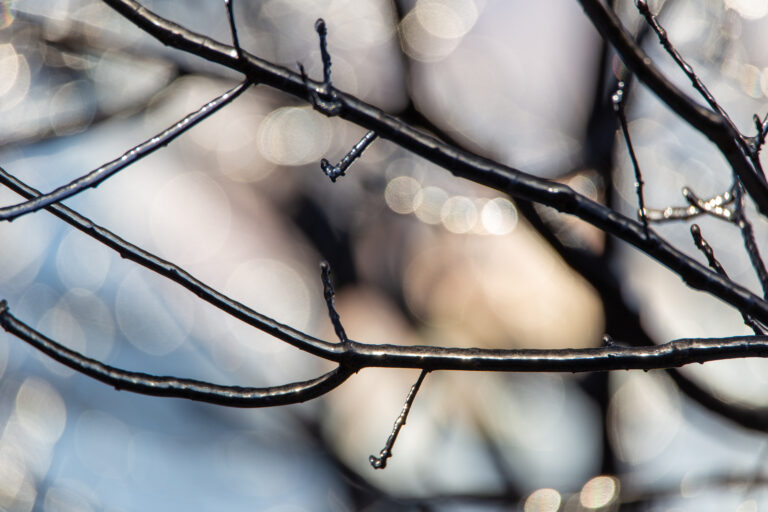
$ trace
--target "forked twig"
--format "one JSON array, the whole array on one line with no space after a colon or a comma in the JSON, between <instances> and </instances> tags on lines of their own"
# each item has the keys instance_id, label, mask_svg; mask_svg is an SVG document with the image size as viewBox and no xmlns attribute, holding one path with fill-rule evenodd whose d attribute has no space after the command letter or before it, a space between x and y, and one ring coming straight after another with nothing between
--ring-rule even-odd
<instances>
[{"instance_id":1,"label":"forked twig","mask_svg":"<svg viewBox=\"0 0 768 512\"><path fill-rule=\"evenodd\" d=\"M392 431L387 440L384 447L380 452L378 457L373 455L369 456L369 461L374 469L382 469L386 468L388 458L392 457L392 449L401 429L405 424L412 405L428 370L423 369L414 385L411 388L406 398L404 405L400 414L396 420Z\"/></svg>"}]
</instances>

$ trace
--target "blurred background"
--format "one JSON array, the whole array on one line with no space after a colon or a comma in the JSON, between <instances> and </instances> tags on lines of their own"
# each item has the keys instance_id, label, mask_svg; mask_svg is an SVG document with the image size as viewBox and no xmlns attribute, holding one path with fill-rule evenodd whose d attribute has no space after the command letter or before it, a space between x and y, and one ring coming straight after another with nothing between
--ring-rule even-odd
<instances>
[{"instance_id":1,"label":"blurred background","mask_svg":"<svg viewBox=\"0 0 768 512\"><path fill-rule=\"evenodd\" d=\"M418 371L366 369L329 394L306 404L262 410L241 410L119 392L67 369L3 332L0 336L0 509L13 511L260 510L287 512L330 510L523 510L527 512L618 510L754 512L767 509L765 436L703 408L661 371L579 375L437 373L428 375L386 470L373 471L367 456L380 451ZM316 113L306 103L265 87L256 87L165 148L65 203L118 235L185 268L196 277L265 314L325 340L335 338L324 305L318 263L326 258L332 266L340 315L350 338L364 342L453 346L554 348L599 346L604 332L624 344L660 343L676 338L747 334L739 314L714 298L693 292L664 267L581 221L473 185L379 138L335 185L321 173L319 159L340 160L366 130ZM609 100L624 69L573 0L522 1L480 0L340 0L313 2L266 0L235 5L242 46L252 54L295 70L300 61L314 79L323 75L314 20L327 20L335 86L457 145L531 173L561 182L632 217L637 208L633 172ZM193 56L165 48L96 0L0 0L0 166L39 190L48 191L122 154L232 87L240 77ZM247 386L273 385L311 378L330 366L246 326L41 211L0 226L0 295L20 319L78 352L125 369ZM752 114L768 110L768 5L762 0L670 0L650 3L673 40L745 134L753 134ZM646 203L651 209L684 204L682 185L707 198L728 189L732 175L716 148L629 78L628 124L645 178ZM712 363L684 369L682 375L719 403L760 415L768 405L768 363L758 359ZM180 24L228 44L230 39L223 0L144 0L144 5ZM715 219L696 219L732 279L761 293L736 228ZM614 7L660 68L689 92L686 79L647 31L632 2L621 0ZM688 222L653 226L670 241L702 262L690 239ZM746 205L764 251L768 224ZM0 205L19 203L19 195L0 189Z\"/></svg>"}]
</instances>

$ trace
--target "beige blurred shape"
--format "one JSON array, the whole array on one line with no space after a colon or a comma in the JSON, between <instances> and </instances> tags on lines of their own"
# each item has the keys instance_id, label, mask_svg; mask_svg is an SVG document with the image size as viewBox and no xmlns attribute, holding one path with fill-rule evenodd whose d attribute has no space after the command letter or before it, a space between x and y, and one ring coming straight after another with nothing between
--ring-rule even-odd
<instances>
[{"instance_id":1,"label":"beige blurred shape","mask_svg":"<svg viewBox=\"0 0 768 512\"><path fill-rule=\"evenodd\" d=\"M439 336L469 346L548 348L572 348L596 346L602 333L604 322L601 302L595 290L582 278L568 267L526 223L520 222L511 234L504 236L465 238L448 233L440 234L436 238L422 237L414 249L404 279L405 296L409 306L418 317L437 330Z\"/></svg>"}]
</instances>

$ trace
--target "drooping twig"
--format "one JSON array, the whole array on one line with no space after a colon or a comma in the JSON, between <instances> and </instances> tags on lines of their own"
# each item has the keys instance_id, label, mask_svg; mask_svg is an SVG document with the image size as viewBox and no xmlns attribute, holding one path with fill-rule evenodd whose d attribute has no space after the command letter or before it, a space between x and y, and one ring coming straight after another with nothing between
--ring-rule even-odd
<instances>
[{"instance_id":1,"label":"drooping twig","mask_svg":"<svg viewBox=\"0 0 768 512\"><path fill-rule=\"evenodd\" d=\"M233 43L236 51L236 54L239 60L244 60L243 53L242 49L240 45L236 27L233 9L234 9L233 4L234 0L224 0L228 15L228 20Z\"/></svg>"},{"instance_id":2,"label":"drooping twig","mask_svg":"<svg viewBox=\"0 0 768 512\"><path fill-rule=\"evenodd\" d=\"M646 211L643 192L643 186L644 184L636 155L631 140L624 110L625 92L625 82L619 81L617 89L612 98L614 109L619 119L622 132L626 143L633 167L635 176L635 187L638 200L638 216L643 225L645 237L649 240L649 231L648 220L646 216Z\"/></svg>"},{"instance_id":3,"label":"drooping twig","mask_svg":"<svg viewBox=\"0 0 768 512\"><path fill-rule=\"evenodd\" d=\"M235 386L224 386L196 380L165 376L156 376L143 373L127 371L104 364L65 347L33 329L19 320L10 313L5 300L0 300L0 325L8 332L25 341L33 347L59 362L83 374L121 390L125 390L141 394L156 396L182 398L233 407L267 407L298 403L313 399L330 391L342 383L351 375L350 371L341 366L315 379L279 386L260 388L254 388Z\"/></svg>"},{"instance_id":4,"label":"drooping twig","mask_svg":"<svg viewBox=\"0 0 768 512\"><path fill-rule=\"evenodd\" d=\"M38 210L46 206L63 200L91 187L95 187L114 174L167 144L203 120L230 103L245 91L250 84L250 80L246 80L160 133L136 146L116 159L50 192L21 203L0 208L0 220L12 220L21 216Z\"/></svg>"},{"instance_id":5,"label":"drooping twig","mask_svg":"<svg viewBox=\"0 0 768 512\"><path fill-rule=\"evenodd\" d=\"M341 323L339 315L335 308L334 299L335 294L330 275L330 266L327 261L322 261L320 265L321 269L321 277L324 288L324 297L327 305L328 313L336 334L341 343L346 343L348 339L344 329Z\"/></svg>"},{"instance_id":6,"label":"drooping twig","mask_svg":"<svg viewBox=\"0 0 768 512\"><path fill-rule=\"evenodd\" d=\"M385 443L384 447L380 452L378 457L373 455L369 456L369 461L374 469L382 469L386 468L388 458L392 457L392 449L401 429L406 423L407 418L415 398L425 377L428 372L427 370L422 370L415 384L411 387L401 412L395 422L391 433Z\"/></svg>"},{"instance_id":7,"label":"drooping twig","mask_svg":"<svg viewBox=\"0 0 768 512\"><path fill-rule=\"evenodd\" d=\"M696 246L705 256L710 266L717 272L727 278L727 273L715 256L712 248L703 237L700 228L697 224L691 224L690 231ZM761 326L749 315L742 312L742 316L745 324L749 326L754 331L756 335L761 335L766 333Z\"/></svg>"},{"instance_id":8,"label":"drooping twig","mask_svg":"<svg viewBox=\"0 0 768 512\"><path fill-rule=\"evenodd\" d=\"M377 135L375 131L368 131L363 137L341 160L336 166L332 165L327 159L323 158L320 163L322 171L334 182L341 176L345 175L345 172L354 161L359 158L368 146L376 139Z\"/></svg>"}]
</instances>

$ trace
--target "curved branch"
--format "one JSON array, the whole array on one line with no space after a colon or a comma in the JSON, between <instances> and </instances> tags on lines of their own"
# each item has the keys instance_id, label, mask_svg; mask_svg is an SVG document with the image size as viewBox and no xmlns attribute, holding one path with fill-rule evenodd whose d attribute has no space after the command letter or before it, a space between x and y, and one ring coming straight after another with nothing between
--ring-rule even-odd
<instances>
[{"instance_id":1,"label":"curved branch","mask_svg":"<svg viewBox=\"0 0 768 512\"><path fill-rule=\"evenodd\" d=\"M624 64L672 110L717 146L740 179L763 215L768 215L768 184L763 176L758 173L745 149L742 136L730 122L720 113L710 111L694 101L671 82L653 65L651 59L635 42L631 36L624 28L615 13L598 0L578 0L584 11L603 38L611 43L621 57Z\"/></svg>"},{"instance_id":2,"label":"curved branch","mask_svg":"<svg viewBox=\"0 0 768 512\"><path fill-rule=\"evenodd\" d=\"M301 350L326 359L338 359L331 354L338 354L341 350L339 346L307 335L253 310L221 293L207 285L176 265L130 243L78 213L60 204L46 205L46 209L75 228L116 251L124 258L139 264L179 284L214 306L252 326L288 343ZM26 198L31 199L39 196L40 192L11 175L0 167L0 183Z\"/></svg>"},{"instance_id":3,"label":"curved branch","mask_svg":"<svg viewBox=\"0 0 768 512\"><path fill-rule=\"evenodd\" d=\"M417 130L398 119L349 95L334 89L334 99L340 117L373 131L460 177L491 187L516 197L550 206L562 212L572 214L633 245L674 271L691 287L707 291L732 305L739 310L768 323L768 303L728 279L718 275L672 246L655 234L646 239L642 225L576 192L568 186L536 177L459 149ZM188 52L246 74L253 82L265 84L306 100L326 93L323 84L244 52L244 59L238 58L236 49L186 29L155 14L133 0L102 0L143 30L165 44ZM703 126L710 134L723 129L721 118L686 99L678 102L685 111L689 110L704 121ZM641 78L647 74L645 67L637 73ZM768 191L764 205L768 212ZM736 163L749 161L737 157ZM643 61L646 68L651 62Z\"/></svg>"},{"instance_id":4,"label":"curved branch","mask_svg":"<svg viewBox=\"0 0 768 512\"><path fill-rule=\"evenodd\" d=\"M9 221L75 195L88 188L95 187L114 174L167 144L241 95L251 83L247 80L187 116L161 133L138 145L112 161L48 193L40 195L21 203L0 208L0 221L5 220Z\"/></svg>"},{"instance_id":5,"label":"curved branch","mask_svg":"<svg viewBox=\"0 0 768 512\"><path fill-rule=\"evenodd\" d=\"M277 406L303 402L320 396L332 390L346 380L352 372L341 366L315 379L278 386L263 388L256 388L219 385L201 381L167 376L156 376L138 372L132 372L109 366L67 348L36 331L13 316L9 311L6 301L2 300L0 304L0 325L8 332L18 337L50 357L74 370L118 389L146 395L181 398L232 407L252 408Z\"/></svg>"}]
</instances>

